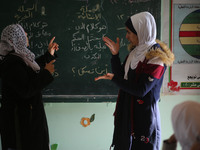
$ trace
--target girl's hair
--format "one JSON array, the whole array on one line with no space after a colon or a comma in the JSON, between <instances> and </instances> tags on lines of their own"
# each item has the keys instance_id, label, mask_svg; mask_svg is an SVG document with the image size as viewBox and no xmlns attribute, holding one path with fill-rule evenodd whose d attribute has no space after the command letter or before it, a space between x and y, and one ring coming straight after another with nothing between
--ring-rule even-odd
<instances>
[{"instance_id":1,"label":"girl's hair","mask_svg":"<svg viewBox=\"0 0 200 150\"><path fill-rule=\"evenodd\" d=\"M127 48L129 52L133 50L135 47L132 43L129 43L127 46Z\"/></svg>"}]
</instances>

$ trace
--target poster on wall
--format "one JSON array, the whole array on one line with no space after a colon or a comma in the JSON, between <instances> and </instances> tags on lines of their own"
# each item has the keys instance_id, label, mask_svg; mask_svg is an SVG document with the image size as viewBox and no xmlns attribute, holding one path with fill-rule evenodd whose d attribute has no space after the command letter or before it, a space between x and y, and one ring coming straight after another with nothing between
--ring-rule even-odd
<instances>
[{"instance_id":1,"label":"poster on wall","mask_svg":"<svg viewBox=\"0 0 200 150\"><path fill-rule=\"evenodd\" d=\"M175 60L173 65L170 69L169 77L169 81L166 88L164 90L165 94L188 95L200 95L200 1L191 3L191 1L183 2L177 2L171 0L171 37L171 49L175 56Z\"/></svg>"}]
</instances>

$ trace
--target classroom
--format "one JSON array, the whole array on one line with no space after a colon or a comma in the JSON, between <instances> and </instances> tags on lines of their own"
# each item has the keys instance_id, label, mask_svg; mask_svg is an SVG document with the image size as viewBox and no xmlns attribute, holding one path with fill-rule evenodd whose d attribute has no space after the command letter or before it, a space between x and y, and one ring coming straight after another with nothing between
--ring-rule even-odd
<instances>
[{"instance_id":1,"label":"classroom","mask_svg":"<svg viewBox=\"0 0 200 150\"><path fill-rule=\"evenodd\" d=\"M111 56L108 49L102 40L102 37L107 36L114 40L118 37L120 38L120 57L123 61L128 53L128 49L126 52L128 42L126 38L126 32L124 24L128 17L136 13L144 11L149 11L155 18L157 26L157 38L165 43L171 49L175 56L175 60L172 66L168 67L165 73L158 104L160 112L161 128L161 139L160 150L163 150L163 141L167 139L174 133L171 118L172 110L176 105L186 101L191 101L200 102L200 43L199 30L200 22L200 0L98 0L74 0L70 1L62 0L20 0L17 2L13 0L4 3L10 7L4 5L0 6L0 19L1 17L0 32L6 26L13 23L19 23L25 30L28 34L30 49L34 49L35 56L37 57L46 52L50 39L55 35L55 40L59 45L59 49L56 53L58 56L55 63L54 81L43 90L44 106L48 124L51 150L109 150L112 142L114 127L114 118L113 114L115 110L118 91L120 89L113 83L106 80L94 81L96 77L106 74L111 71L111 67L110 60ZM196 32L197 37L195 37L197 42L193 42L190 38L184 38L185 29L188 24L198 24ZM178 142L176 150L182 150L181 146ZM0 150L1 150L1 139L0 141ZM193 15L195 11L197 15Z\"/></svg>"}]
</instances>

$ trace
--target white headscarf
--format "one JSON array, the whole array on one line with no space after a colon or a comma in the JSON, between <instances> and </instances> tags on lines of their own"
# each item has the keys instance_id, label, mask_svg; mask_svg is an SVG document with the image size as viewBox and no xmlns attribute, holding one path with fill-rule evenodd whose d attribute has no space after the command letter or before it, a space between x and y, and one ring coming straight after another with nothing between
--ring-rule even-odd
<instances>
[{"instance_id":1,"label":"white headscarf","mask_svg":"<svg viewBox=\"0 0 200 150\"><path fill-rule=\"evenodd\" d=\"M139 42L139 43L130 53L127 59L125 66L125 72L124 79L128 80L126 79L128 79L127 73L128 75L129 68L134 69L136 68L139 61L144 61L145 57L145 55L150 48L155 44L156 44L155 39L156 41L156 36L157 32L156 29L156 25L154 17L148 12L142 12L135 15L131 16L131 21L135 30L136 30Z\"/></svg>"},{"instance_id":2,"label":"white headscarf","mask_svg":"<svg viewBox=\"0 0 200 150\"><path fill-rule=\"evenodd\" d=\"M14 50L14 53L12 53L22 58L27 65L31 67L34 71L36 71L40 70L40 69L39 65L35 62L35 57L34 53L31 52L27 47L27 42L26 35L24 29L20 26L22 25L17 24L13 24L8 26L2 31L1 37L0 48L0 59L2 60L7 54L13 50Z\"/></svg>"},{"instance_id":3,"label":"white headscarf","mask_svg":"<svg viewBox=\"0 0 200 150\"><path fill-rule=\"evenodd\" d=\"M191 101L186 101L179 104L178 104L173 108L171 116L172 120L172 123L176 139L179 141L182 148L182 150L189 150L197 139L200 135L200 104L199 102Z\"/></svg>"}]
</instances>

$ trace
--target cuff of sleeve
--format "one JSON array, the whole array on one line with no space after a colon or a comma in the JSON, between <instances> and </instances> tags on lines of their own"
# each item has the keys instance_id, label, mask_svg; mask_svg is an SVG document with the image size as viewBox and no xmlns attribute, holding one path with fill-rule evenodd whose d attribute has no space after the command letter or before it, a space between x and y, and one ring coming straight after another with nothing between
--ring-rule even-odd
<instances>
[{"instance_id":1,"label":"cuff of sleeve","mask_svg":"<svg viewBox=\"0 0 200 150\"><path fill-rule=\"evenodd\" d=\"M57 58L57 54L55 52L54 55L51 55L48 50L45 55L46 55L50 58L53 59Z\"/></svg>"},{"instance_id":2,"label":"cuff of sleeve","mask_svg":"<svg viewBox=\"0 0 200 150\"><path fill-rule=\"evenodd\" d=\"M119 53L115 55L112 55L112 59L113 58L119 57Z\"/></svg>"},{"instance_id":3,"label":"cuff of sleeve","mask_svg":"<svg viewBox=\"0 0 200 150\"><path fill-rule=\"evenodd\" d=\"M117 80L117 76L115 74L111 81L115 82Z\"/></svg>"}]
</instances>

